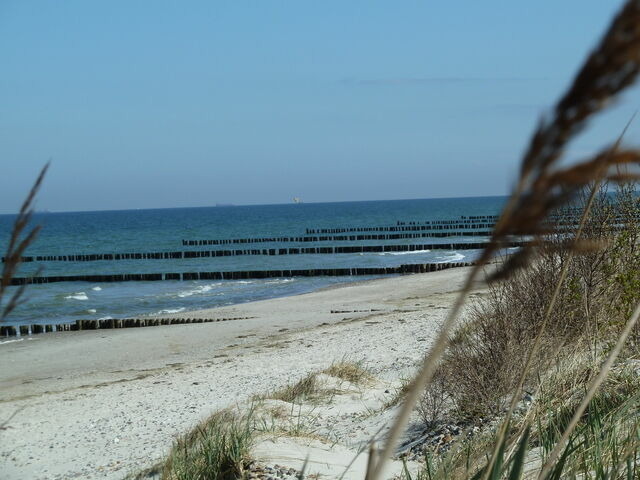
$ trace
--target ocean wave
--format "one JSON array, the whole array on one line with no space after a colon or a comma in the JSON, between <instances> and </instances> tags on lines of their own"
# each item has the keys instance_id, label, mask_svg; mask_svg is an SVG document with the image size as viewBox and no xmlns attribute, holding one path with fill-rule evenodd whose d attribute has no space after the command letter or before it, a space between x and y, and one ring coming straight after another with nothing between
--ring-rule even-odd
<instances>
[{"instance_id":1,"label":"ocean wave","mask_svg":"<svg viewBox=\"0 0 640 480\"><path fill-rule=\"evenodd\" d=\"M66 299L80 300L84 301L89 299L85 292L79 292L63 297Z\"/></svg>"},{"instance_id":2,"label":"ocean wave","mask_svg":"<svg viewBox=\"0 0 640 480\"><path fill-rule=\"evenodd\" d=\"M184 307L177 307L179 308L169 309L164 309L157 312L154 314L166 314L179 313L186 310L186 308Z\"/></svg>"},{"instance_id":3,"label":"ocean wave","mask_svg":"<svg viewBox=\"0 0 640 480\"><path fill-rule=\"evenodd\" d=\"M458 262L464 259L465 259L465 255L461 254L457 252L452 252L454 253L447 255L449 256L441 257L440 256L441 260L436 263L445 263Z\"/></svg>"},{"instance_id":4,"label":"ocean wave","mask_svg":"<svg viewBox=\"0 0 640 480\"><path fill-rule=\"evenodd\" d=\"M95 286L91 288L91 290L96 291L100 291L103 289L99 286Z\"/></svg>"},{"instance_id":5,"label":"ocean wave","mask_svg":"<svg viewBox=\"0 0 640 480\"><path fill-rule=\"evenodd\" d=\"M110 320L114 318L110 316L106 316L104 317L99 318L96 320Z\"/></svg>"},{"instance_id":6,"label":"ocean wave","mask_svg":"<svg viewBox=\"0 0 640 480\"><path fill-rule=\"evenodd\" d=\"M426 249L428 250L416 250L412 251L394 252L385 252L382 254L397 255L418 254L422 254L431 252L431 250Z\"/></svg>"},{"instance_id":7,"label":"ocean wave","mask_svg":"<svg viewBox=\"0 0 640 480\"><path fill-rule=\"evenodd\" d=\"M280 284L289 283L295 281L295 279L293 278L282 278L284 279L271 280L264 283L269 285L276 284Z\"/></svg>"},{"instance_id":8,"label":"ocean wave","mask_svg":"<svg viewBox=\"0 0 640 480\"><path fill-rule=\"evenodd\" d=\"M24 340L25 339L22 338L18 339L13 339L4 341L0 341L0 345L5 344L16 342L20 342Z\"/></svg>"},{"instance_id":9,"label":"ocean wave","mask_svg":"<svg viewBox=\"0 0 640 480\"><path fill-rule=\"evenodd\" d=\"M92 314L97 312L97 310L95 309L87 309L87 313L91 313Z\"/></svg>"},{"instance_id":10,"label":"ocean wave","mask_svg":"<svg viewBox=\"0 0 640 480\"><path fill-rule=\"evenodd\" d=\"M429 253L432 251L427 249L427 250L402 251L396 252L371 252L359 253L358 255L362 256L374 254L380 256L393 255L397 255L420 254Z\"/></svg>"},{"instance_id":11,"label":"ocean wave","mask_svg":"<svg viewBox=\"0 0 640 480\"><path fill-rule=\"evenodd\" d=\"M195 295L202 294L206 293L210 291L215 287L222 285L222 283L212 283L214 284L202 285L197 287L191 290L186 290L178 293L177 296L181 298L189 297Z\"/></svg>"}]
</instances>

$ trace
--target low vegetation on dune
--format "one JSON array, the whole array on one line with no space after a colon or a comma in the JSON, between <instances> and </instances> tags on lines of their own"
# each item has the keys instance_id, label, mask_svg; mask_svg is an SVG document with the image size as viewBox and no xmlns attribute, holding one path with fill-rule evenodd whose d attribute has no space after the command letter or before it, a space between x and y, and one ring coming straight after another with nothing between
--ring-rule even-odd
<instances>
[{"instance_id":1,"label":"low vegetation on dune","mask_svg":"<svg viewBox=\"0 0 640 480\"><path fill-rule=\"evenodd\" d=\"M359 363L345 360L334 363L322 372L328 375L349 382L355 385L365 385L373 381L373 376L368 370Z\"/></svg>"},{"instance_id":2,"label":"low vegetation on dune","mask_svg":"<svg viewBox=\"0 0 640 480\"><path fill-rule=\"evenodd\" d=\"M443 451L426 448L423 452L427 467L422 474L431 479L475 479L496 447L497 436L504 430L500 455L505 456L495 464L501 476L513 470L505 466L505 461L517 462L522 475L536 479L583 399L588 387L601 372L602 365L622 335L638 295L640 250L640 202L631 185L624 185L613 195L599 194L593 203L582 233L582 237L607 246L575 257L557 245L574 236L576 232L564 231L543 247L538 258L526 269L515 272L507 280L489 285L485 295L471 304L471 312L451 336L447 350L437 368L432 382L422 395L417 407L423 421L434 429L442 425L455 424L465 433ZM580 416L548 478L639 478L640 418L637 413L640 400L640 328L635 325L618 358ZM516 457L520 444L528 445L520 457ZM507 428L500 429L508 412L510 417Z\"/></svg>"},{"instance_id":3,"label":"low vegetation on dune","mask_svg":"<svg viewBox=\"0 0 640 480\"><path fill-rule=\"evenodd\" d=\"M261 398L279 400L291 403L319 396L320 392L321 392L316 373L311 373L293 384L285 386L281 389L271 392Z\"/></svg>"},{"instance_id":4,"label":"low vegetation on dune","mask_svg":"<svg viewBox=\"0 0 640 480\"><path fill-rule=\"evenodd\" d=\"M629 316L640 278L640 250L634 247L640 239L640 231L637 222L640 217L640 203L631 190L625 188L614 196L600 195L587 222L583 237L595 242L608 244L606 248L571 258L568 252L558 248L558 243L566 242L571 233L565 232L545 246L539 257L528 269L515 272L508 280L490 285L484 297L471 303L472 311L451 337L448 348L439 367L429 395L433 396L448 385L454 386L448 393L458 418L471 418L498 414L508 408L511 393L519 389L534 392L542 375L560 362L565 355L585 357L595 366L599 364L619 335ZM625 356L632 358L640 352L640 329L635 326L626 345ZM534 341L538 342L537 352L530 361L522 387L519 383ZM561 282L553 308L546 314L558 282Z\"/></svg>"},{"instance_id":5,"label":"low vegetation on dune","mask_svg":"<svg viewBox=\"0 0 640 480\"><path fill-rule=\"evenodd\" d=\"M216 413L184 436L179 438L163 465L156 470L161 472L161 478L169 480L192 480L197 479L230 480L242 478L250 458L250 449L254 437L255 427L251 410L242 415L230 410L223 410Z\"/></svg>"},{"instance_id":6,"label":"low vegetation on dune","mask_svg":"<svg viewBox=\"0 0 640 480\"><path fill-rule=\"evenodd\" d=\"M313 372L283 388L254 397L251 404L217 412L186 434L178 438L165 461L146 471L140 472L130 477L137 479L161 478L168 480L228 480L247 477L255 463L251 455L251 448L260 438L285 436L295 438L319 439L326 442L332 442L327 438L317 435L311 425L317 416L308 412L306 407L311 407L311 412L320 403L329 403L334 396L343 393L342 386L350 392L361 386L369 385L375 380L370 372L359 363L344 360L333 363L322 371ZM349 381L350 389L343 383Z\"/></svg>"},{"instance_id":7,"label":"low vegetation on dune","mask_svg":"<svg viewBox=\"0 0 640 480\"><path fill-rule=\"evenodd\" d=\"M325 386L319 376L322 374L330 376L340 380L349 382L355 385L365 385L369 383L373 380L373 376L360 363L343 360L331 364L330 366L320 372L314 372L307 375L295 382L282 388L257 397L258 400L272 399L290 403L298 403L302 401L315 402L325 400L335 394L340 392L340 388Z\"/></svg>"}]
</instances>

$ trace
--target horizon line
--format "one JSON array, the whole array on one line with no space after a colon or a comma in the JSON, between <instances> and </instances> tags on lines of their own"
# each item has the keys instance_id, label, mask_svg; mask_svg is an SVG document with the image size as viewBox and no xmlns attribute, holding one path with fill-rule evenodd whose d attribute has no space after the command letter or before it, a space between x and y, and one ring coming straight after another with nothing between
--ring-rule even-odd
<instances>
[{"instance_id":1,"label":"horizon line","mask_svg":"<svg viewBox=\"0 0 640 480\"><path fill-rule=\"evenodd\" d=\"M359 203L378 202L401 201L428 200L441 200L467 198L485 198L508 197L508 194L495 195L477 195L455 196L391 199L353 200L323 201L294 203L293 201L284 203L253 203L245 204L219 203L211 205L188 206L176 207L152 207L130 208L105 209L87 210L50 210L46 209L40 210L34 210L34 215L43 214L84 213L109 212L137 211L142 210L164 210L185 209L208 208L256 207L261 206L307 205L331 204L344 203ZM0 213L0 216L7 216L16 215L16 213Z\"/></svg>"}]
</instances>

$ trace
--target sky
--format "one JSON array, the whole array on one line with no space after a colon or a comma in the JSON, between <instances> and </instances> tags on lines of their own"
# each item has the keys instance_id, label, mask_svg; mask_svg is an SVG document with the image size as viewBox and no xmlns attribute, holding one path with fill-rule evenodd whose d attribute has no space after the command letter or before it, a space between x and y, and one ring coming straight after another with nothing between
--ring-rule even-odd
<instances>
[{"instance_id":1,"label":"sky","mask_svg":"<svg viewBox=\"0 0 640 480\"><path fill-rule=\"evenodd\" d=\"M475 1L241 1L0 1L0 213L15 213L42 165L52 162L36 205L39 210L64 211L207 206L219 203L246 204L290 203L294 196L308 202L502 195L512 187L520 157L538 120L549 111L622 2L601 0ZM582 157L613 141L640 104L640 89L633 89L582 133L569 152L569 157ZM640 124L635 122L625 139L628 144L640 144Z\"/></svg>"}]
</instances>

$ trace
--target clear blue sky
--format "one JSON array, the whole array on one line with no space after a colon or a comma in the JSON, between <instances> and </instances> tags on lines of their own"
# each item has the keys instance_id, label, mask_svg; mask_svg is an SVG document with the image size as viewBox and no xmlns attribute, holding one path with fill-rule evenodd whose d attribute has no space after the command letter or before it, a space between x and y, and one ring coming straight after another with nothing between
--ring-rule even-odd
<instances>
[{"instance_id":1,"label":"clear blue sky","mask_svg":"<svg viewBox=\"0 0 640 480\"><path fill-rule=\"evenodd\" d=\"M0 176L0 214L15 211L41 166L50 158L53 162L37 207L54 211L199 206L227 203L243 204L286 203L295 195L307 202L506 194L513 180L518 159L538 118L552 105L622 2L601 0L475 1L189 1L0 1ZM573 148L574 155L586 153L613 139L640 104L639 90L633 90L612 112L600 117ZM640 143L638 122L627 137L629 143Z\"/></svg>"}]
</instances>

